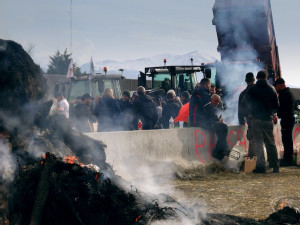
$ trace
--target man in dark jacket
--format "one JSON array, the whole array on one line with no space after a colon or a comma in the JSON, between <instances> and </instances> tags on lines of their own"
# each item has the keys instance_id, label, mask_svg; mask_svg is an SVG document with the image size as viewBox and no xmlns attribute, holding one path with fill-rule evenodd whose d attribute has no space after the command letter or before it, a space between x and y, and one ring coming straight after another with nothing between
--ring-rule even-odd
<instances>
[{"instance_id":1,"label":"man in dark jacket","mask_svg":"<svg viewBox=\"0 0 300 225\"><path fill-rule=\"evenodd\" d=\"M274 174L279 172L279 165L277 151L273 131L273 116L277 111L279 107L279 103L276 92L275 88L268 83L267 78L265 71L259 71L257 74L257 80L256 84L250 87L247 92L243 104L250 105L250 111L249 116L252 117L251 124L253 132L255 143L255 148L257 156L257 160L256 169L252 172L257 173L266 173L265 164L264 149L263 144L265 144L267 152L269 164L273 169Z\"/></svg>"},{"instance_id":2,"label":"man in dark jacket","mask_svg":"<svg viewBox=\"0 0 300 225\"><path fill-rule=\"evenodd\" d=\"M289 166L293 165L292 159L293 151L293 145L292 132L294 125L294 117L295 101L296 103L295 98L293 94L288 87L286 87L284 79L280 78L278 78L275 82L275 87L278 93L280 106L278 110L278 117L281 118L280 125L281 123L281 128L282 140L284 148L284 154L283 159L280 164L280 166Z\"/></svg>"},{"instance_id":3,"label":"man in dark jacket","mask_svg":"<svg viewBox=\"0 0 300 225\"><path fill-rule=\"evenodd\" d=\"M243 106L242 101L244 98L246 93L253 84L254 86L255 79L253 73L250 72L246 74L245 81L247 84L247 88L243 91L241 93L239 97L238 106L238 115L239 123L241 126L245 126L245 123L247 122L248 126L247 133L247 138L249 142L248 156L251 157L255 156L256 155L255 150L255 144L254 140L253 135L251 124L251 118L249 115L248 117L249 107L248 105L244 105ZM246 118L247 121L246 122L245 119Z\"/></svg>"},{"instance_id":4,"label":"man in dark jacket","mask_svg":"<svg viewBox=\"0 0 300 225\"><path fill-rule=\"evenodd\" d=\"M205 105L210 102L210 90L211 84L209 79L207 78L203 78L200 82L200 86L196 88L192 95L190 99L189 111L190 125L193 127L199 127L201 123L201 122L206 120L203 114L204 105Z\"/></svg>"},{"instance_id":5,"label":"man in dark jacket","mask_svg":"<svg viewBox=\"0 0 300 225\"><path fill-rule=\"evenodd\" d=\"M122 93L122 97L119 101L120 111L121 109L120 118L120 124L122 129L127 130L132 130L136 129L134 127L135 124L133 124L134 119L133 106L132 102L130 100L130 92L127 90L126 90Z\"/></svg>"},{"instance_id":6,"label":"man in dark jacket","mask_svg":"<svg viewBox=\"0 0 300 225\"><path fill-rule=\"evenodd\" d=\"M86 93L81 98L81 102L74 107L74 118L72 119L75 126L80 132L90 132L94 131L92 124L92 123L95 119L92 115L91 111L92 101L93 99L90 94Z\"/></svg>"},{"instance_id":7,"label":"man in dark jacket","mask_svg":"<svg viewBox=\"0 0 300 225\"><path fill-rule=\"evenodd\" d=\"M135 114L136 120L136 129L137 127L137 123L138 119L141 119L142 123L142 129L146 130L153 129L156 124L158 120L158 115L155 104L151 97L147 95L146 94L145 88L141 86L140 85L137 89L138 98L134 101L133 105L133 109Z\"/></svg>"},{"instance_id":8,"label":"man in dark jacket","mask_svg":"<svg viewBox=\"0 0 300 225\"><path fill-rule=\"evenodd\" d=\"M169 127L169 121L171 117L174 119L176 118L180 110L181 106L182 105L175 101L176 96L173 94L176 92L168 92L166 96L167 101L165 105L162 110L162 117L160 118L160 122L163 126L163 128L168 129Z\"/></svg>"},{"instance_id":9,"label":"man in dark jacket","mask_svg":"<svg viewBox=\"0 0 300 225\"><path fill-rule=\"evenodd\" d=\"M216 133L218 139L217 140L216 146L212 153L213 157L219 160L223 160L224 156L229 156L230 151L227 145L227 141L226 139L228 132L228 126L222 121L221 116L217 116L217 108L219 104L221 101L221 97L216 94L212 94L210 102L205 105L204 104L203 114L205 118L206 119L201 122L200 127L201 127Z\"/></svg>"}]
</instances>

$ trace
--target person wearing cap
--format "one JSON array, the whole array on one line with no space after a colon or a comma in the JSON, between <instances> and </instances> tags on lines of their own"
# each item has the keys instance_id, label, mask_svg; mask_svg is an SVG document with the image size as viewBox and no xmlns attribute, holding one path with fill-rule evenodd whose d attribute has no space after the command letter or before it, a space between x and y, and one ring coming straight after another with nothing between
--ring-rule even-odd
<instances>
[{"instance_id":1,"label":"person wearing cap","mask_svg":"<svg viewBox=\"0 0 300 225\"><path fill-rule=\"evenodd\" d=\"M61 115L62 114L67 118L69 118L69 104L67 100L66 100L61 92L57 92L54 94L54 98L55 97L57 101L57 106L60 113L61 111Z\"/></svg>"},{"instance_id":2,"label":"person wearing cap","mask_svg":"<svg viewBox=\"0 0 300 225\"><path fill-rule=\"evenodd\" d=\"M244 99L245 95L251 86L253 86L255 82L254 74L251 72L250 72L246 74L245 81L247 84L247 85L246 89L241 92L239 96L238 105L238 114L239 124L244 127L247 121L248 128L247 131L247 135L246 135L249 142L248 155L249 157L253 157L256 155L255 150L255 145L252 131L251 122L251 118L252 117L248 116L249 109L249 105L246 105L242 104L242 100ZM246 121L245 119L246 117Z\"/></svg>"},{"instance_id":3,"label":"person wearing cap","mask_svg":"<svg viewBox=\"0 0 300 225\"><path fill-rule=\"evenodd\" d=\"M92 126L92 123L94 120L93 116L91 112L92 101L93 99L92 97L88 92L81 97L81 102L74 107L74 117L73 121L75 126L79 131L84 132L93 132L94 130Z\"/></svg>"},{"instance_id":4,"label":"person wearing cap","mask_svg":"<svg viewBox=\"0 0 300 225\"><path fill-rule=\"evenodd\" d=\"M292 158L293 156L293 141L292 132L294 125L294 116L295 102L295 97L294 95L288 87L286 87L285 82L283 78L278 78L275 82L275 88L278 94L279 99L279 103L280 105L277 114L280 119L281 131L283 147L284 147L284 151L283 160L280 161L280 166L292 166L293 164Z\"/></svg>"}]
</instances>

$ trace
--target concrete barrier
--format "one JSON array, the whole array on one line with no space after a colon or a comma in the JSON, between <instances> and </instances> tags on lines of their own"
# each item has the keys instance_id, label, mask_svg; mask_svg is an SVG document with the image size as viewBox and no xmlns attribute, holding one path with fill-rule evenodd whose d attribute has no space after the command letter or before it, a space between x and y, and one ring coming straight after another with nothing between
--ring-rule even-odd
<instances>
[{"instance_id":1,"label":"concrete barrier","mask_svg":"<svg viewBox=\"0 0 300 225\"><path fill-rule=\"evenodd\" d=\"M151 130L136 131L100 132L87 133L88 136L97 140L103 141L107 146L106 152L107 158L107 162L113 165L116 170L121 169L122 165L127 164L127 166L138 163L141 166L148 164L156 166L160 163L170 162L169 167L177 166L179 165L186 168L193 166L201 165L211 163L211 153L215 146L217 138L214 134L200 128L177 128L173 129ZM229 126L229 130L227 138L228 147L232 148L239 139L241 145L248 151L248 142L246 138L246 128L239 126ZM280 125L275 125L274 130L275 140L279 156L283 154L283 149L281 139ZM300 146L300 128L298 123L294 128L293 135L294 144Z\"/></svg>"}]
</instances>

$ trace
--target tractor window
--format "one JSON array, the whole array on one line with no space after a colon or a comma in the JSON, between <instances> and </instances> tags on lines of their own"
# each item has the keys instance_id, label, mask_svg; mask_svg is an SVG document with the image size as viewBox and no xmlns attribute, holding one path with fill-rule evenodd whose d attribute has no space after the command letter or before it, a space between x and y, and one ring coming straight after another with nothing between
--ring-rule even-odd
<instances>
[{"instance_id":1,"label":"tractor window","mask_svg":"<svg viewBox=\"0 0 300 225\"><path fill-rule=\"evenodd\" d=\"M177 75L177 82L178 86L181 90L181 92L186 91L187 91L191 92L194 88L196 80L196 76L195 78L194 74L186 73L181 73Z\"/></svg>"},{"instance_id":2,"label":"tractor window","mask_svg":"<svg viewBox=\"0 0 300 225\"><path fill-rule=\"evenodd\" d=\"M153 79L153 87L151 88L156 89L162 88L161 89L167 90L171 89L171 78L170 74L157 74Z\"/></svg>"},{"instance_id":3,"label":"tractor window","mask_svg":"<svg viewBox=\"0 0 300 225\"><path fill-rule=\"evenodd\" d=\"M215 82L216 76L216 68L214 67L209 68L211 69L211 76L210 80L211 84L215 85L216 81Z\"/></svg>"},{"instance_id":4,"label":"tractor window","mask_svg":"<svg viewBox=\"0 0 300 225\"><path fill-rule=\"evenodd\" d=\"M90 82L81 80L79 81L75 81L71 82L71 86L69 92L69 101L72 100L76 99L76 98L81 96L86 93L91 93L90 86L89 88L89 83Z\"/></svg>"},{"instance_id":5,"label":"tractor window","mask_svg":"<svg viewBox=\"0 0 300 225\"><path fill-rule=\"evenodd\" d=\"M97 88L96 86L96 91L97 91L96 95L99 96L101 96L106 88L112 88L114 91L112 80L108 80L102 79L104 80L100 80L97 82L98 86Z\"/></svg>"}]
</instances>

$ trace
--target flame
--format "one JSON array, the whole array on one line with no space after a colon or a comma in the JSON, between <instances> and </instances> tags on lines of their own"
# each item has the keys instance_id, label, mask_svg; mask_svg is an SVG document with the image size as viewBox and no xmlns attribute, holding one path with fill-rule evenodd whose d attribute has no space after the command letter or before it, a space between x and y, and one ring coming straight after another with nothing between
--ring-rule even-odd
<instances>
[{"instance_id":1,"label":"flame","mask_svg":"<svg viewBox=\"0 0 300 225\"><path fill-rule=\"evenodd\" d=\"M75 156L67 156L62 160L65 162L71 164L78 163L78 158Z\"/></svg>"},{"instance_id":2,"label":"flame","mask_svg":"<svg viewBox=\"0 0 300 225\"><path fill-rule=\"evenodd\" d=\"M139 215L135 220L135 221L137 224L138 220L143 216Z\"/></svg>"},{"instance_id":3,"label":"flame","mask_svg":"<svg viewBox=\"0 0 300 225\"><path fill-rule=\"evenodd\" d=\"M281 200L283 201L279 204L278 209L278 210L283 209L286 205L286 199L283 199L285 200Z\"/></svg>"}]
</instances>

